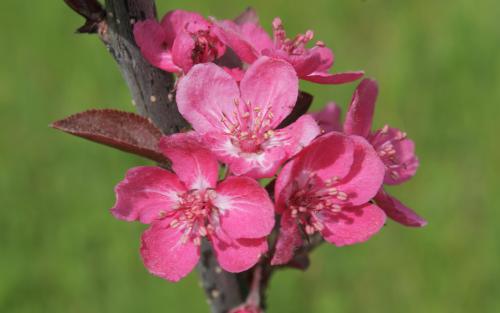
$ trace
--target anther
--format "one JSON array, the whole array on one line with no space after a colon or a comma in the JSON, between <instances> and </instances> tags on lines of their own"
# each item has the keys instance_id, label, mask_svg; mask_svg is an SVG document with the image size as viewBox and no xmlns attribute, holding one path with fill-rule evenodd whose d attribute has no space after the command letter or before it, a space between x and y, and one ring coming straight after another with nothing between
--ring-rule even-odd
<instances>
[{"instance_id":1,"label":"anther","mask_svg":"<svg viewBox=\"0 0 500 313\"><path fill-rule=\"evenodd\" d=\"M339 191L337 195L337 199L341 200L342 201L348 200L347 199L347 194L345 192Z\"/></svg>"}]
</instances>

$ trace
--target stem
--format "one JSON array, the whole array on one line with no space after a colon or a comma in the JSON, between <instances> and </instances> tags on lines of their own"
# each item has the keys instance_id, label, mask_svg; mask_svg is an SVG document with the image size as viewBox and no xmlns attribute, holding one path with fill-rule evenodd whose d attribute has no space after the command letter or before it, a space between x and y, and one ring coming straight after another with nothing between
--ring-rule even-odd
<instances>
[{"instance_id":1,"label":"stem","mask_svg":"<svg viewBox=\"0 0 500 313\"><path fill-rule=\"evenodd\" d=\"M93 25L97 30L98 35L114 58L131 92L134 104L139 114L147 117L166 134L176 133L188 128L188 124L179 113L175 101L175 81L174 76L150 65L143 57L133 38L133 24L138 21L156 17L156 8L154 0L105 0L105 12L99 11L102 10L95 0L64 0L72 9L87 19L86 25ZM248 287L247 273L234 274L225 272L219 267L214 254L209 244L205 241L202 245L201 259L198 266L203 286L213 313L225 313L245 300ZM79 32L93 33L94 28L82 27ZM89 8L96 11L91 14L87 12Z\"/></svg>"},{"instance_id":2,"label":"stem","mask_svg":"<svg viewBox=\"0 0 500 313\"><path fill-rule=\"evenodd\" d=\"M156 9L154 0L105 0L106 15L105 24L100 27L99 35L114 58L131 92L135 106L140 114L149 118L166 134L176 133L189 126L178 111L175 102L175 94L174 90L175 80L172 74L165 72L150 65L143 57L133 38L133 24L137 21L156 17Z\"/></svg>"}]
</instances>

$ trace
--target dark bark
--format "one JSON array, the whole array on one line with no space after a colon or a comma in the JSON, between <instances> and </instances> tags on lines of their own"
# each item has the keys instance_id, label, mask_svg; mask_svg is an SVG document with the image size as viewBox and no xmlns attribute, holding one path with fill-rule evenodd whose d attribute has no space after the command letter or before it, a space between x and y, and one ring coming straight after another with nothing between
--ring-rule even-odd
<instances>
[{"instance_id":1,"label":"dark bark","mask_svg":"<svg viewBox=\"0 0 500 313\"><path fill-rule=\"evenodd\" d=\"M149 18L157 18L154 0L107 0L105 8L106 12L106 18L99 31L99 35L118 64L131 92L135 106L140 114L149 118L166 134L178 132L188 127L187 123L178 112L175 102L174 88L175 82L173 75L156 68L149 64L143 57L133 38L133 24L137 21Z\"/></svg>"},{"instance_id":2,"label":"dark bark","mask_svg":"<svg viewBox=\"0 0 500 313\"><path fill-rule=\"evenodd\" d=\"M189 127L178 111L175 102L175 80L172 74L167 73L152 66L143 58L133 38L133 24L137 21L149 18L156 18L155 0L105 0L105 15L98 14L94 16L104 16L103 19L90 20L77 9L81 7L87 7L85 1L90 7L96 0L77 0L78 6L70 5L75 11L86 18L86 24L98 25L97 32L116 62L131 92L133 100L138 112L149 119L166 134L176 133ZM233 274L225 272L219 267L213 252L208 244L203 242L201 259L198 267L203 285L212 313L224 313L245 301L249 282L246 281L247 274Z\"/></svg>"}]
</instances>

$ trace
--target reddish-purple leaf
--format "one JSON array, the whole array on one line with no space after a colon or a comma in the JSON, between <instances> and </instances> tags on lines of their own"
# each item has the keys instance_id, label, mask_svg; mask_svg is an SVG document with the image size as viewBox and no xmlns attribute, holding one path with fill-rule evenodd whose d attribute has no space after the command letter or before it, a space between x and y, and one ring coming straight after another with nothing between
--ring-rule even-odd
<instances>
[{"instance_id":1,"label":"reddish-purple leaf","mask_svg":"<svg viewBox=\"0 0 500 313\"><path fill-rule=\"evenodd\" d=\"M278 127L278 128L282 128L287 126L291 124L296 121L296 120L307 112L311 105L313 100L313 96L307 92L299 91L299 94L295 105L292 111L281 123Z\"/></svg>"},{"instance_id":2,"label":"reddish-purple leaf","mask_svg":"<svg viewBox=\"0 0 500 313\"><path fill-rule=\"evenodd\" d=\"M167 165L168 161L157 148L159 140L162 135L161 131L147 119L134 113L108 109L101 110L90 110L75 114L61 120L54 122L51 127L73 135L116 148L120 150L142 156Z\"/></svg>"}]
</instances>

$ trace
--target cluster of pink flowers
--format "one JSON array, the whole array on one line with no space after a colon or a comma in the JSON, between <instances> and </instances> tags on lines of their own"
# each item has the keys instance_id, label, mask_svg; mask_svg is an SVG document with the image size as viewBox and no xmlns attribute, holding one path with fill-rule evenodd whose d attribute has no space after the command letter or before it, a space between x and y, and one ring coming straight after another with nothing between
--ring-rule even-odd
<instances>
[{"instance_id":1,"label":"cluster of pink flowers","mask_svg":"<svg viewBox=\"0 0 500 313\"><path fill-rule=\"evenodd\" d=\"M128 171L125 179L116 186L116 203L111 212L119 219L151 224L142 237L141 254L145 265L151 273L171 281L177 281L188 274L196 265L200 257L200 246L203 240L210 242L222 269L231 272L250 270L266 253L272 265L283 265L291 261L297 248L310 236L320 234L326 241L338 246L364 242L381 229L387 216L404 225L420 227L426 224L425 220L384 191L383 185L400 184L413 176L418 166L413 143L401 130L387 126L372 132L371 127L377 93L377 83L369 79L362 80L355 92L344 123L340 123L340 110L335 104L328 104L322 112L303 115L287 126L280 125L295 106L299 91L299 79L324 84L337 84L355 81L364 75L361 71L332 74L328 72L333 64L333 52L319 40L310 48L306 46L313 38L312 30L288 40L279 17L272 22L274 38L270 37L259 24L254 12L250 9L233 21L208 19L196 13L176 10L166 14L159 24L155 19L136 23L134 30L135 39L145 58L153 65L178 76L176 99L179 111L192 127L192 131L163 137L158 147L171 162L172 171L153 166L136 167ZM269 250L268 239L274 229L278 237ZM264 188L261 179L271 180L275 188ZM280 223L275 225L277 215Z\"/></svg>"}]
</instances>

